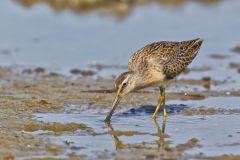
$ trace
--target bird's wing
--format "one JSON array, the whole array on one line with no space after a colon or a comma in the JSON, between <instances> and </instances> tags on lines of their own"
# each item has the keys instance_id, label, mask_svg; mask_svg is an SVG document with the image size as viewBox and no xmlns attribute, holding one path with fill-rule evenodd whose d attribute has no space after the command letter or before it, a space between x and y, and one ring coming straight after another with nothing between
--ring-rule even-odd
<instances>
[{"instance_id":1,"label":"bird's wing","mask_svg":"<svg viewBox=\"0 0 240 160\"><path fill-rule=\"evenodd\" d=\"M155 70L159 70L159 72L164 72L167 78L174 78L177 74L181 73L192 60L196 55L201 45L202 41L199 41L199 39L193 39L195 40L184 41L180 42L168 41L155 42L144 47L139 50L132 55L129 61L128 66L128 67L130 71L139 72L143 72L149 69L149 67L154 67Z\"/></svg>"},{"instance_id":2,"label":"bird's wing","mask_svg":"<svg viewBox=\"0 0 240 160\"><path fill-rule=\"evenodd\" d=\"M163 67L163 72L167 79L171 79L176 77L179 74L185 70L186 68L192 61L196 56L200 48L203 41L203 40L198 39L194 39L194 40L180 42L178 45L178 47L175 54L166 61L164 62Z\"/></svg>"},{"instance_id":3,"label":"bird's wing","mask_svg":"<svg viewBox=\"0 0 240 160\"><path fill-rule=\"evenodd\" d=\"M130 57L128 65L128 69L132 71L137 71L147 67L148 64L149 66L149 61L152 62L152 60L154 61L153 63L157 62L158 63L163 63L163 62L168 60L171 56L173 56L176 51L178 42L175 42L162 41L160 42L155 42L148 45L147 45L136 52Z\"/></svg>"}]
</instances>

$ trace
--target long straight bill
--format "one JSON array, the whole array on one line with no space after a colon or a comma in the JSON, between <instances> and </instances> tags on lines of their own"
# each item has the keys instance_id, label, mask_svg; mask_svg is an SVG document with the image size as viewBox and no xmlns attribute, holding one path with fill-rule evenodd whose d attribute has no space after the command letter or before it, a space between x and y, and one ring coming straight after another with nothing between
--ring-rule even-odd
<instances>
[{"instance_id":1,"label":"long straight bill","mask_svg":"<svg viewBox=\"0 0 240 160\"><path fill-rule=\"evenodd\" d=\"M112 108L105 119L105 122L109 122L117 106L121 99L119 96L116 96L116 97L113 103Z\"/></svg>"}]
</instances>

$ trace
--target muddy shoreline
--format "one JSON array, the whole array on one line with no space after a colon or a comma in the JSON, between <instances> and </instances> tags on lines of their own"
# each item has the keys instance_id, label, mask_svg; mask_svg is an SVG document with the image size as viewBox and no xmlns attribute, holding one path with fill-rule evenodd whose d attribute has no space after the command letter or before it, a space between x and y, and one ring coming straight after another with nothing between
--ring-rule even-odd
<instances>
[{"instance_id":1,"label":"muddy shoreline","mask_svg":"<svg viewBox=\"0 0 240 160\"><path fill-rule=\"evenodd\" d=\"M37 134L30 134L39 131L51 131L50 135L56 135L74 132L80 130L86 134L94 136L98 134L90 127L83 123L68 123L64 124L60 123L47 123L36 120L33 116L36 113L47 113L62 112L68 109L69 104L78 104L86 107L82 110L95 109L109 109L114 97L113 83L114 79L96 79L89 77L80 77L74 79L70 77L56 75L36 72L35 73L27 74L20 72L13 72L11 68L1 67L0 70L1 84L1 88L0 92L1 100L0 104L1 108L0 113L1 124L0 141L0 159L11 159L25 157L38 157L42 155L46 155L38 159L47 159L50 157L58 159L80 159L89 157L85 155L79 155L74 152L71 154L64 154L69 145L58 145L49 140L48 136L44 137ZM184 144L179 144L174 147L164 146L160 155L156 148L146 147L142 144L128 145L118 151L112 155L104 154L98 157L100 159L110 158L121 159L129 159L134 158L132 152L140 155L134 159L144 158L151 159L161 158L180 159L192 156L197 159L207 158L203 155L191 155L185 154L185 150L194 147L199 146L199 140L193 137L189 137L189 141ZM240 97L240 91L214 91L206 89L202 90L187 92L171 92L171 88L166 94L173 100L200 100L209 97L219 97L223 96ZM131 108L152 104L153 105L157 98L158 91L153 89L146 89L148 90L139 91L128 96L121 102L119 108L123 110L125 105ZM197 115L209 115L230 113L235 114L240 113L239 109L219 109L214 106L204 106L201 108L186 108L175 114L181 114L190 116ZM220 85L228 82L223 82L203 79L198 80L176 80L173 85L173 88L179 86L188 86ZM105 134L130 136L139 133L131 132L125 132L113 131ZM221 156L212 159L221 159Z\"/></svg>"}]
</instances>

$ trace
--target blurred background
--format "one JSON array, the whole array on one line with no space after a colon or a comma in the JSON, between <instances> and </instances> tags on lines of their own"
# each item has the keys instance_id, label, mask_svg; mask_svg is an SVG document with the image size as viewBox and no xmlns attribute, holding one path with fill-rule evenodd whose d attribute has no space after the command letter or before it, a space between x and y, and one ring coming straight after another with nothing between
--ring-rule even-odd
<instances>
[{"instance_id":1,"label":"blurred background","mask_svg":"<svg viewBox=\"0 0 240 160\"><path fill-rule=\"evenodd\" d=\"M216 53L231 54L231 49L240 43L239 31L240 25L240 2L235 0L107 0L109 1L101 0L2 0L0 7L0 64L10 66L21 66L25 67L34 66L41 66L68 73L70 68L87 68L89 65L97 63L109 65L126 65L131 54L148 43L164 40L186 40L199 37L205 40L202 48L198 57L194 62L193 66L206 65L222 66L224 70L230 63L219 61L209 58L209 54ZM215 75L221 77L222 73Z\"/></svg>"}]
</instances>

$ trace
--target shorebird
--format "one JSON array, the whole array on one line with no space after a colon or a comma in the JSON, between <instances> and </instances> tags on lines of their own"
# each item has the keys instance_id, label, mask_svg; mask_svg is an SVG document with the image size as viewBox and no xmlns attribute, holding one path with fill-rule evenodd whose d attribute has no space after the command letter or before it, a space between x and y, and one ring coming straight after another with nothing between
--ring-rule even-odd
<instances>
[{"instance_id":1,"label":"shorebird","mask_svg":"<svg viewBox=\"0 0 240 160\"><path fill-rule=\"evenodd\" d=\"M197 38L197 39L185 41L178 42L174 41L165 41L155 42L145 46L133 54L130 58L128 65L128 71L121 74L115 79L116 96L111 109L104 121L109 122L116 108L122 97L131 92L141 89L149 87L159 87L160 91L160 94L156 108L152 116L153 119L156 119L156 116L162 104L163 104L163 116L165 120L167 115L165 103L165 88L168 83L178 75L183 72L196 56L202 44L203 40Z\"/></svg>"}]
</instances>

